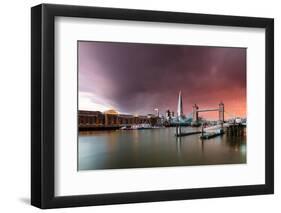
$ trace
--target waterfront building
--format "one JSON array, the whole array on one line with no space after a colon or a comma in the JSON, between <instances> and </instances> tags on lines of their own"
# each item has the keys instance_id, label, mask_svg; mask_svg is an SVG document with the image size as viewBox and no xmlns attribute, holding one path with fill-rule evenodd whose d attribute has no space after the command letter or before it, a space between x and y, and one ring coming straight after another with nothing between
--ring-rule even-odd
<instances>
[{"instance_id":1,"label":"waterfront building","mask_svg":"<svg viewBox=\"0 0 281 213\"><path fill-rule=\"evenodd\" d=\"M79 130L86 129L117 129L124 126L129 126L141 124L149 124L153 126L159 124L159 117L156 116L152 114L146 116L140 115L121 114L117 111L113 109L111 109L101 113L103 112L97 111L91 111L79 110L78 115L78 122Z\"/></svg>"},{"instance_id":2,"label":"waterfront building","mask_svg":"<svg viewBox=\"0 0 281 213\"><path fill-rule=\"evenodd\" d=\"M96 126L100 126L104 125L104 116L101 112L97 111L88 111L82 110L78 112L79 116L78 115L78 120L79 126L82 125L82 126L91 125L89 124Z\"/></svg>"}]
</instances>

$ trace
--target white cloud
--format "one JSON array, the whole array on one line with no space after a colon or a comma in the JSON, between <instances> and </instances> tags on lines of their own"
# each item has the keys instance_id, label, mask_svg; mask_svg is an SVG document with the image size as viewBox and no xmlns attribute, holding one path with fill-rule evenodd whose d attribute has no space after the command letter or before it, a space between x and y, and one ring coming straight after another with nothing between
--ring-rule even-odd
<instances>
[{"instance_id":1,"label":"white cloud","mask_svg":"<svg viewBox=\"0 0 281 213\"><path fill-rule=\"evenodd\" d=\"M79 101L78 106L79 104L79 110L85 110L96 111L100 111L102 112L113 108L113 107L106 103L102 100L94 95L88 92L79 92Z\"/></svg>"}]
</instances>

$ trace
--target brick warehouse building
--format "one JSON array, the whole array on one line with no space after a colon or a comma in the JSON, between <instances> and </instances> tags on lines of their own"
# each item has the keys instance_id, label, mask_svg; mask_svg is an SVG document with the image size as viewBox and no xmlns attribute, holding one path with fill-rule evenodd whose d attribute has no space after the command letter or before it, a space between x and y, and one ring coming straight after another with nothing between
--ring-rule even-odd
<instances>
[{"instance_id":1,"label":"brick warehouse building","mask_svg":"<svg viewBox=\"0 0 281 213\"><path fill-rule=\"evenodd\" d=\"M153 126L157 123L159 117L158 117L154 115L140 116L124 114L119 114L117 111L113 110L108 110L102 113L103 112L97 111L91 111L79 110L78 115L78 120L79 130L101 129L116 129L120 128L124 126L128 126L140 124L149 124Z\"/></svg>"}]
</instances>

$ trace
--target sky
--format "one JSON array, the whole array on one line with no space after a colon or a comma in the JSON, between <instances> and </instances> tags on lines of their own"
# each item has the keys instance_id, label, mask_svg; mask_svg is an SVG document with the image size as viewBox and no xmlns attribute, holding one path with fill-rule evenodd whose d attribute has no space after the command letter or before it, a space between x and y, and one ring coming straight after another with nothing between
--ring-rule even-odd
<instances>
[{"instance_id":1,"label":"sky","mask_svg":"<svg viewBox=\"0 0 281 213\"><path fill-rule=\"evenodd\" d=\"M87 41L78 41L79 110L105 111L109 109L114 109L121 113L139 115L146 115L150 113L155 113L155 108L159 109L160 114L164 114L167 109L176 113L179 90L181 91L183 99L183 112L187 115L191 113L193 104L197 104L199 109L216 108L221 101L225 104L226 118L235 116L246 117L246 48L241 48L175 45L102 42L101 42ZM208 112L198 115L207 119L215 119L219 116L217 112Z\"/></svg>"}]
</instances>

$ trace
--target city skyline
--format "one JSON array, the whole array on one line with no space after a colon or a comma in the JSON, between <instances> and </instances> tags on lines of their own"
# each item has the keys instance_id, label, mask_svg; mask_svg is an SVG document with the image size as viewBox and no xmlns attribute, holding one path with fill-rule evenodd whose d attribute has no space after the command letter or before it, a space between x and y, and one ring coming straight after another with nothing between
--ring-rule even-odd
<instances>
[{"instance_id":1,"label":"city skyline","mask_svg":"<svg viewBox=\"0 0 281 213\"><path fill-rule=\"evenodd\" d=\"M124 43L98 42L91 42L79 41L78 46L79 93L79 110L105 111L110 109L114 109L121 113L143 115L155 113L154 109L157 108L163 115L168 109L177 113L178 95L180 90L183 97L183 113L187 115L192 112L192 105L197 104L201 108L205 108L216 107L223 100L226 110L226 118L233 116L246 117L246 48L240 48L212 47L194 46L148 44ZM210 112L199 115L208 119L214 119L218 117L217 112Z\"/></svg>"}]
</instances>

